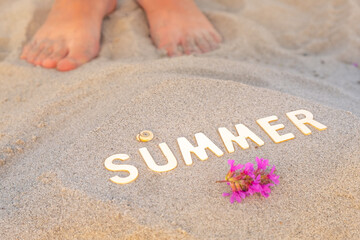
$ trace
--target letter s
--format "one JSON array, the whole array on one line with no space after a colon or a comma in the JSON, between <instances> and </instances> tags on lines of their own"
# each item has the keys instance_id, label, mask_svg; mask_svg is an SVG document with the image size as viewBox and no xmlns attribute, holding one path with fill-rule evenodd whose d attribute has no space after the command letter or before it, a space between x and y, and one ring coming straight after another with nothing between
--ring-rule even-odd
<instances>
[{"instance_id":1,"label":"letter s","mask_svg":"<svg viewBox=\"0 0 360 240\"><path fill-rule=\"evenodd\" d=\"M131 165L118 165L113 163L114 160L118 160L125 161L129 159L129 156L125 154L116 154L107 158L104 163L105 167L107 170L116 172L119 171L125 171L129 173L129 176L125 177L113 176L115 177L110 178L111 181L117 184L126 184L131 182L135 180L138 176L138 169L135 167Z\"/></svg>"}]
</instances>

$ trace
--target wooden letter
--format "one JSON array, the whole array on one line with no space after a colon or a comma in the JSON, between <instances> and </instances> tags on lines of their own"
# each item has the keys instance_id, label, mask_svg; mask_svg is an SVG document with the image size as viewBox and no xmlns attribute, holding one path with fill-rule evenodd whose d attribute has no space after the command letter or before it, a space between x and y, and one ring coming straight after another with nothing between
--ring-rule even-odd
<instances>
[{"instance_id":1,"label":"wooden letter","mask_svg":"<svg viewBox=\"0 0 360 240\"><path fill-rule=\"evenodd\" d=\"M199 159L203 161L208 159L208 156L205 150L205 149L209 149L211 151L216 155L219 157L223 155L225 153L220 149L206 136L202 133L197 133L196 135L195 133L195 138L198 145L198 147L194 147L185 137L181 137L177 139L179 147L181 151L184 161L186 165L191 165L193 162L191 157L191 153L194 153Z\"/></svg>"},{"instance_id":2,"label":"wooden letter","mask_svg":"<svg viewBox=\"0 0 360 240\"><path fill-rule=\"evenodd\" d=\"M156 164L154 160L146 147L138 149L142 157L149 168L154 171L159 172L164 172L169 171L177 167L177 161L174 155L166 143L160 143L159 146L163 154L169 162L165 165L160 166Z\"/></svg>"},{"instance_id":3,"label":"wooden letter","mask_svg":"<svg viewBox=\"0 0 360 240\"><path fill-rule=\"evenodd\" d=\"M249 147L249 143L248 145L247 138L248 138L258 145L259 146L260 146L264 145L264 141L260 139L257 135L247 128L245 125L241 124L236 124L238 125L235 125L237 132L239 136L234 136L227 128L223 127L219 128L218 130L221 137L227 150L230 154L234 152L234 147L233 142L237 143L242 149L248 149Z\"/></svg>"},{"instance_id":4,"label":"wooden letter","mask_svg":"<svg viewBox=\"0 0 360 240\"><path fill-rule=\"evenodd\" d=\"M298 110L292 112L286 113L287 116L290 120L304 135L308 135L311 134L311 130L304 124L308 124L321 131L326 129L327 127L324 125L318 122L313 119L313 115L311 112L304 110ZM298 119L296 115L301 115L299 114L305 115L305 118L299 119Z\"/></svg>"},{"instance_id":5,"label":"wooden letter","mask_svg":"<svg viewBox=\"0 0 360 240\"><path fill-rule=\"evenodd\" d=\"M129 159L129 156L125 154L116 154L107 158L104 163L105 167L107 170L116 172L119 171L125 171L129 173L129 176L125 177L113 176L115 177L110 178L111 181L118 184L126 184L131 182L135 180L138 176L138 169L135 167L131 165L118 165L113 163L114 160L118 160L125 161Z\"/></svg>"},{"instance_id":6,"label":"wooden letter","mask_svg":"<svg viewBox=\"0 0 360 240\"><path fill-rule=\"evenodd\" d=\"M279 120L277 116L270 116L265 118L264 118L256 120L256 121L258 124L268 135L275 143L280 143L289 140L294 139L295 137L292 133L288 133L283 135L279 135L277 131L283 129L284 127L284 125L283 124L271 125L268 123Z\"/></svg>"}]
</instances>

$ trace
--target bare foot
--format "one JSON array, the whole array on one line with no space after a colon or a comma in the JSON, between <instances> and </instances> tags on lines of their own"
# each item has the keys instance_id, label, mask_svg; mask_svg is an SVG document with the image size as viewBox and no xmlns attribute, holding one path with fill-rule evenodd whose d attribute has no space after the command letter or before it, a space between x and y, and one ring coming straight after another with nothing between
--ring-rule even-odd
<instances>
[{"instance_id":1,"label":"bare foot","mask_svg":"<svg viewBox=\"0 0 360 240\"><path fill-rule=\"evenodd\" d=\"M99 46L102 21L104 17L115 9L116 5L116 0L56 0L45 22L32 39L24 48L22 53L21 58L35 65L39 65L48 68L55 68L60 71L68 71L74 69L84 63L96 57L99 51Z\"/></svg>"},{"instance_id":2,"label":"bare foot","mask_svg":"<svg viewBox=\"0 0 360 240\"><path fill-rule=\"evenodd\" d=\"M165 49L169 56L176 56L184 54L203 53L216 49L221 41L221 37L201 11L200 11L192 0L138 0L139 4L142 6L146 13L150 27L150 31L152 39L156 46L160 49Z\"/></svg>"}]
</instances>

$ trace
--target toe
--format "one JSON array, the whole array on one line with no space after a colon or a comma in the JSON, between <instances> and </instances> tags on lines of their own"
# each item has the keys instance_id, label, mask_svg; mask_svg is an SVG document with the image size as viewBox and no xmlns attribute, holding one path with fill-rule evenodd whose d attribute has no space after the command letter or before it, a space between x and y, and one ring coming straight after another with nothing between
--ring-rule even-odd
<instances>
[{"instance_id":1,"label":"toe","mask_svg":"<svg viewBox=\"0 0 360 240\"><path fill-rule=\"evenodd\" d=\"M78 62L77 59L72 58L70 57L66 57L58 62L56 67L58 71L69 71L74 69L81 65L82 64Z\"/></svg>"},{"instance_id":2,"label":"toe","mask_svg":"<svg viewBox=\"0 0 360 240\"><path fill-rule=\"evenodd\" d=\"M68 71L72 70L85 63L97 56L99 46L93 47L93 45L87 46L89 45L73 45L69 50L69 52L67 56L60 60L59 61L56 66L57 70L62 71Z\"/></svg>"},{"instance_id":3,"label":"toe","mask_svg":"<svg viewBox=\"0 0 360 240\"><path fill-rule=\"evenodd\" d=\"M191 54L196 53L200 53L200 50L199 50L193 37L188 37L182 41L182 45L183 47L184 53L188 55Z\"/></svg>"},{"instance_id":4,"label":"toe","mask_svg":"<svg viewBox=\"0 0 360 240\"><path fill-rule=\"evenodd\" d=\"M219 44L220 43L222 42L222 38L220 34L217 32L215 31L217 30L212 30L214 31L210 31L210 34L215 41L215 42Z\"/></svg>"},{"instance_id":5,"label":"toe","mask_svg":"<svg viewBox=\"0 0 360 240\"><path fill-rule=\"evenodd\" d=\"M62 44L55 44L53 48L53 50L51 54L42 61L41 65L46 68L55 68L60 60L67 56L68 52L68 49Z\"/></svg>"},{"instance_id":6,"label":"toe","mask_svg":"<svg viewBox=\"0 0 360 240\"><path fill-rule=\"evenodd\" d=\"M173 56L182 56L184 54L183 45L182 47L181 43L178 43L176 47L176 54Z\"/></svg>"},{"instance_id":7,"label":"toe","mask_svg":"<svg viewBox=\"0 0 360 240\"><path fill-rule=\"evenodd\" d=\"M158 48L160 49L164 49L169 57L171 57L180 55L178 49L177 50L177 45L174 43L168 43L170 44L163 45L160 47Z\"/></svg>"},{"instance_id":8,"label":"toe","mask_svg":"<svg viewBox=\"0 0 360 240\"><path fill-rule=\"evenodd\" d=\"M214 39L210 33L207 32L203 34L204 39L207 41L210 47L210 50L214 50L218 48L219 48L219 43Z\"/></svg>"},{"instance_id":9,"label":"toe","mask_svg":"<svg viewBox=\"0 0 360 240\"><path fill-rule=\"evenodd\" d=\"M35 61L35 60L44 48L45 47L43 43L37 44L35 43L30 49L28 53L26 58L29 63L33 63L34 65Z\"/></svg>"},{"instance_id":10,"label":"toe","mask_svg":"<svg viewBox=\"0 0 360 240\"><path fill-rule=\"evenodd\" d=\"M166 52L169 57L178 56L182 55L182 51L178 48L179 42L179 40L174 36L166 38L165 38L157 45L158 47L158 49L162 49L166 51Z\"/></svg>"},{"instance_id":11,"label":"toe","mask_svg":"<svg viewBox=\"0 0 360 240\"><path fill-rule=\"evenodd\" d=\"M195 40L198 47L201 51L203 53L209 52L211 50L211 46L208 41L205 37L204 35L199 33L196 37Z\"/></svg>"},{"instance_id":12,"label":"toe","mask_svg":"<svg viewBox=\"0 0 360 240\"><path fill-rule=\"evenodd\" d=\"M20 57L21 59L26 60L27 58L27 56L30 51L33 44L32 42L27 44L26 44L23 49L22 53Z\"/></svg>"},{"instance_id":13,"label":"toe","mask_svg":"<svg viewBox=\"0 0 360 240\"><path fill-rule=\"evenodd\" d=\"M41 65L44 60L45 59L49 58L49 57L53 51L53 50L52 46L48 47L47 47L43 49L34 61L34 64L37 65Z\"/></svg>"}]
</instances>

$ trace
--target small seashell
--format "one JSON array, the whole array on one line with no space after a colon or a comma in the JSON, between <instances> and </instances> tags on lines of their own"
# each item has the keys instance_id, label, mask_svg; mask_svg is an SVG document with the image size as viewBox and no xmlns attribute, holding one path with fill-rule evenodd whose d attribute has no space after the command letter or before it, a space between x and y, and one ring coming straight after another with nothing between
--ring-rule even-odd
<instances>
[{"instance_id":1,"label":"small seashell","mask_svg":"<svg viewBox=\"0 0 360 240\"><path fill-rule=\"evenodd\" d=\"M152 140L154 136L154 135L151 131L147 130L145 130L141 132L136 136L136 139L140 142L147 142Z\"/></svg>"}]
</instances>

